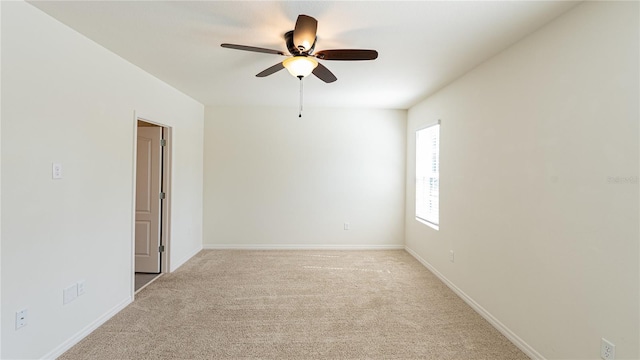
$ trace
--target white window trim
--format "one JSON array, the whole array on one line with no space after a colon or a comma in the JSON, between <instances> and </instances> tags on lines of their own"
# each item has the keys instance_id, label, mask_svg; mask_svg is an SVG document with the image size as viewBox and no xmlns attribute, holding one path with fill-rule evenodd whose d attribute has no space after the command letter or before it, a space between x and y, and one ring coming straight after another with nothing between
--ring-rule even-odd
<instances>
[{"instance_id":1,"label":"white window trim","mask_svg":"<svg viewBox=\"0 0 640 360\"><path fill-rule=\"evenodd\" d=\"M418 217L416 217L415 220L432 228L436 230L439 230L439 224L435 224L433 223Z\"/></svg>"}]
</instances>

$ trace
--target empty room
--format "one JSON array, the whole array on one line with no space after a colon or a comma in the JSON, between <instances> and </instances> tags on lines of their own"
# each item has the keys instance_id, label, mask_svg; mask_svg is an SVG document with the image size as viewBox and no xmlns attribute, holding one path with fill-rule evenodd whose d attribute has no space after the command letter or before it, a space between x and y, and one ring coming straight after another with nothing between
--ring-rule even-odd
<instances>
[{"instance_id":1,"label":"empty room","mask_svg":"<svg viewBox=\"0 0 640 360\"><path fill-rule=\"evenodd\" d=\"M640 359L640 3L636 1L0 1L0 359L493 359Z\"/></svg>"}]
</instances>

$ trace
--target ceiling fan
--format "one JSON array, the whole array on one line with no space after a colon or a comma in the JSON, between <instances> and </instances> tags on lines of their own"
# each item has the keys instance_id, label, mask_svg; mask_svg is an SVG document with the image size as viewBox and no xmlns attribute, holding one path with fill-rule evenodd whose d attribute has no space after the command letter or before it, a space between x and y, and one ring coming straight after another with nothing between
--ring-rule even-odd
<instances>
[{"instance_id":1,"label":"ceiling fan","mask_svg":"<svg viewBox=\"0 0 640 360\"><path fill-rule=\"evenodd\" d=\"M348 49L322 50L314 53L317 38L316 34L317 30L317 20L311 16L303 15L299 15L296 22L294 30L289 31L285 33L284 37L287 48L290 54L287 54L282 51L250 46L225 43L221 44L222 47L232 49L287 56L288 58L281 62L264 70L256 75L258 77L265 77L285 68L294 76L301 80L312 73L317 77L326 83L331 83L337 80L336 76L327 68L315 59L326 60L357 61L360 60L373 60L379 56L376 50Z\"/></svg>"}]
</instances>

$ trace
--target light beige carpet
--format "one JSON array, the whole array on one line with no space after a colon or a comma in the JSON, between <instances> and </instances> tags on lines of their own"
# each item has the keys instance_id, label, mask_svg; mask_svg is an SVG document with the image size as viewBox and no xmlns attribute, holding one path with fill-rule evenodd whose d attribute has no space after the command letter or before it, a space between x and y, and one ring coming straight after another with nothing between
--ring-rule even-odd
<instances>
[{"instance_id":1,"label":"light beige carpet","mask_svg":"<svg viewBox=\"0 0 640 360\"><path fill-rule=\"evenodd\" d=\"M529 359L523 353L469 307L424 267L404 251L206 251L200 253L174 273L163 276L140 292L133 303L63 355L60 359L371 359Z\"/></svg>"}]
</instances>

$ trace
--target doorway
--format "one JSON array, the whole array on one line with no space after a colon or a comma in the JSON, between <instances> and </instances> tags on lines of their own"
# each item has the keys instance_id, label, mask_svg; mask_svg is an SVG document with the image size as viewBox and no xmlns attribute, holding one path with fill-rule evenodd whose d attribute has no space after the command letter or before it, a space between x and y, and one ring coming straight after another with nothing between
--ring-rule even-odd
<instances>
[{"instance_id":1,"label":"doorway","mask_svg":"<svg viewBox=\"0 0 640 360\"><path fill-rule=\"evenodd\" d=\"M169 225L170 153L169 144L170 128L138 118L136 122L136 158L135 193L135 216L133 256L134 260L134 293L141 290L155 280L168 269L169 233Z\"/></svg>"}]
</instances>

